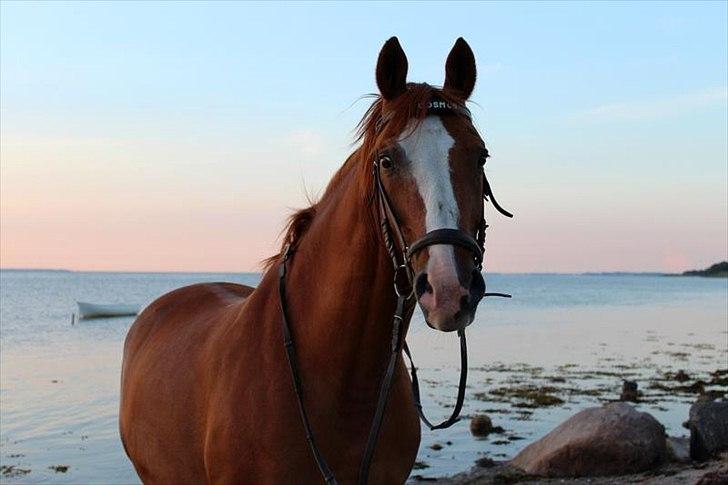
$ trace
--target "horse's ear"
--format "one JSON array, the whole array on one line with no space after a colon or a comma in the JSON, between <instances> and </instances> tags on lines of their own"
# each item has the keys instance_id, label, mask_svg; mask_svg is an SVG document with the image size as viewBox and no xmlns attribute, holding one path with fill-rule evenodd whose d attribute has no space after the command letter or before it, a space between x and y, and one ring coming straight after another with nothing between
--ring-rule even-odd
<instances>
[{"instance_id":1,"label":"horse's ear","mask_svg":"<svg viewBox=\"0 0 728 485\"><path fill-rule=\"evenodd\" d=\"M406 91L406 79L408 67L408 62L405 54L396 36L391 38L384 45L379 53L376 71L376 79L378 87L383 98L390 101Z\"/></svg>"},{"instance_id":2,"label":"horse's ear","mask_svg":"<svg viewBox=\"0 0 728 485\"><path fill-rule=\"evenodd\" d=\"M460 36L456 41L448 56L446 63L446 75L444 85L444 89L454 92L464 100L469 98L474 88L476 79L476 71L475 58L473 52L467 42Z\"/></svg>"}]
</instances>

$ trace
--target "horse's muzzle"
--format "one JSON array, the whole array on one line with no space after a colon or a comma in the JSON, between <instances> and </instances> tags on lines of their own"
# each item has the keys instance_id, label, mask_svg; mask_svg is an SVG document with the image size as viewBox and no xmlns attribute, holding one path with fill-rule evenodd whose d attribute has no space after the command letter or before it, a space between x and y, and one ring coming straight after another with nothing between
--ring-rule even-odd
<instances>
[{"instance_id":1,"label":"horse's muzzle","mask_svg":"<svg viewBox=\"0 0 728 485\"><path fill-rule=\"evenodd\" d=\"M418 274L415 280L415 293L428 325L437 330L448 332L463 329L473 321L477 305L484 296L485 286L483 277L478 269L473 269L468 288L463 287L457 278L448 277L444 275L432 274L424 271Z\"/></svg>"}]
</instances>

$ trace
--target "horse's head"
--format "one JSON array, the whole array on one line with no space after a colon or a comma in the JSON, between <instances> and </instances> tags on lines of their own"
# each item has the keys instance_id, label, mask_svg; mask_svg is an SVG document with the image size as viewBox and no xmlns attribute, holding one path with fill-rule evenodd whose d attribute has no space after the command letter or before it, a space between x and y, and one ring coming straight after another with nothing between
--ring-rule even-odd
<instances>
[{"instance_id":1,"label":"horse's head","mask_svg":"<svg viewBox=\"0 0 728 485\"><path fill-rule=\"evenodd\" d=\"M474 127L465 105L474 88L476 77L475 59L472 50L461 37L457 40L446 61L446 73L443 89L437 89L426 84L407 84L407 59L397 39L392 37L380 51L375 77L382 97L372 109L377 112L377 128L370 133L369 152L375 161L375 185L379 180L387 203L386 212L391 212L393 232L401 233L402 241L394 241L411 249L408 258L412 272L414 293L430 326L443 331L460 330L473 321L476 308L485 291L485 284L481 274L479 246L482 241L483 207L484 183L483 168L487 155L485 144Z\"/></svg>"}]
</instances>

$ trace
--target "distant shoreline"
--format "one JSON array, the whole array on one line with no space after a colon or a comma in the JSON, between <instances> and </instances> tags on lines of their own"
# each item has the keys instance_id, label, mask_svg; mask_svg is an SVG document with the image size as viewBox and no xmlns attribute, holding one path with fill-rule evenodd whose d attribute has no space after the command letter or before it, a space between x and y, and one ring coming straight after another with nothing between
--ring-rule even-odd
<instances>
[{"instance_id":1,"label":"distant shoreline","mask_svg":"<svg viewBox=\"0 0 728 485\"><path fill-rule=\"evenodd\" d=\"M702 270L692 270L683 272L681 276L697 276L701 277L724 278L728 278L728 261L722 261Z\"/></svg>"},{"instance_id":2,"label":"distant shoreline","mask_svg":"<svg viewBox=\"0 0 728 485\"><path fill-rule=\"evenodd\" d=\"M63 269L57 269L35 268L0 268L0 271L7 272L56 272L69 273L74 272L73 270Z\"/></svg>"},{"instance_id":3,"label":"distant shoreline","mask_svg":"<svg viewBox=\"0 0 728 485\"><path fill-rule=\"evenodd\" d=\"M728 268L716 271L712 269L721 265L728 265L728 262L722 262L703 270L692 270L681 273L668 273L656 271L602 271L568 272L547 271L543 272L500 272L486 271L491 275L522 275L545 276L557 275L572 276L662 276L673 277L694 276L716 278L723 278L728 277ZM0 268L0 272L15 273L25 272L30 273L95 273L102 274L106 273L129 274L227 274L231 275L242 274L262 274L262 271L201 270L115 270L111 269L85 270L42 268Z\"/></svg>"},{"instance_id":4,"label":"distant shoreline","mask_svg":"<svg viewBox=\"0 0 728 485\"><path fill-rule=\"evenodd\" d=\"M43 272L66 273L108 273L131 274L262 274L262 271L241 271L197 270L125 270L102 269L96 270L51 269L42 268L0 268L1 272ZM540 272L508 272L486 271L487 274L494 275L523 275L546 276L558 275L571 276L682 276L682 273L666 273L654 271L603 271L569 272L548 271Z\"/></svg>"}]
</instances>

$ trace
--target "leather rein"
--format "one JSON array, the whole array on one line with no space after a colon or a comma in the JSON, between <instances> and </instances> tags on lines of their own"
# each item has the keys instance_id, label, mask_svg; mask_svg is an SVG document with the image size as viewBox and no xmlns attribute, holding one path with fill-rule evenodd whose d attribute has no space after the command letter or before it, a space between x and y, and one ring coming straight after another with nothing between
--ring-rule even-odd
<instances>
[{"instance_id":1,"label":"leather rein","mask_svg":"<svg viewBox=\"0 0 728 485\"><path fill-rule=\"evenodd\" d=\"M391 352L386 370L380 385L377 404L360 469L358 485L367 485L370 467L376 447L399 354L403 351L409 360L414 402L421 420L432 430L447 428L459 420L459 415L463 405L467 376L467 347L464 329L458 330L461 355L461 367L456 404L449 418L438 424L434 424L425 416L421 402L417 371L410 351L404 339L405 321L413 310L414 278L411 261L416 254L432 245L449 245L461 247L470 251L474 257L478 273L482 270L486 224L484 212L475 237L459 229L439 229L431 231L410 245L406 243L398 219L382 182L380 171L381 162L388 156L378 154L373 162L374 188L378 206L379 220L385 247L392 261L394 272L393 284L397 302L392 324ZM279 296L285 349L307 442L324 480L329 485L338 484L316 442L303 401L303 390L291 327L286 294L287 263L295 250L290 243L285 246L279 267ZM513 215L497 204L483 169L482 173L483 199L491 202L498 211L509 218ZM511 297L501 293L483 293L483 296Z\"/></svg>"}]
</instances>

